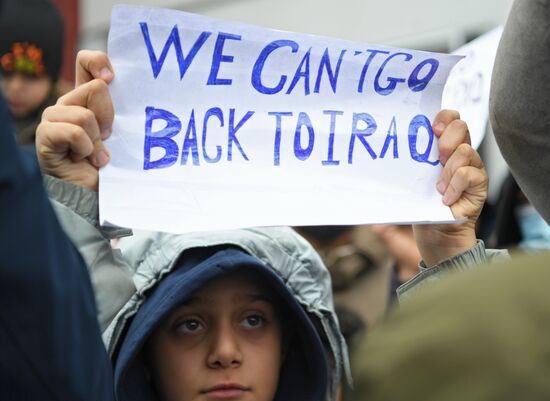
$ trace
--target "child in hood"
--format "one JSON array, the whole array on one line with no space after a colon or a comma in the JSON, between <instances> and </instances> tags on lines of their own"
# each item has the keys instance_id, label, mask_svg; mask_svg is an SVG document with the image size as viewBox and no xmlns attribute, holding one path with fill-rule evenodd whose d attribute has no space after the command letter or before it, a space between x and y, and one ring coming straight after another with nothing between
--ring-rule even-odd
<instances>
[{"instance_id":1,"label":"child in hood","mask_svg":"<svg viewBox=\"0 0 550 401\"><path fill-rule=\"evenodd\" d=\"M347 351L334 313L328 272L313 249L289 228L270 228L201 233L177 236L165 234L139 235L120 242L121 251L128 256L129 265L138 265L133 277L137 290L105 330L104 338L115 361L115 390L119 400L161 401L223 398L277 401L326 400L340 382L342 369L348 365Z\"/></svg>"}]
</instances>

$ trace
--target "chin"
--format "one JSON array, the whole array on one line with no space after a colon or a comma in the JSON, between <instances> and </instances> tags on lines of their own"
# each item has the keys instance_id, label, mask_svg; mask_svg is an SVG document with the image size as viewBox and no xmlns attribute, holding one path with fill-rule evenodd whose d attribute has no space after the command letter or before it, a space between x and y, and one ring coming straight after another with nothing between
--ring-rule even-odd
<instances>
[{"instance_id":1,"label":"chin","mask_svg":"<svg viewBox=\"0 0 550 401\"><path fill-rule=\"evenodd\" d=\"M19 109L15 109L15 110L10 108L10 109L12 116L18 119L25 118L31 115L31 112L29 111L23 111Z\"/></svg>"}]
</instances>

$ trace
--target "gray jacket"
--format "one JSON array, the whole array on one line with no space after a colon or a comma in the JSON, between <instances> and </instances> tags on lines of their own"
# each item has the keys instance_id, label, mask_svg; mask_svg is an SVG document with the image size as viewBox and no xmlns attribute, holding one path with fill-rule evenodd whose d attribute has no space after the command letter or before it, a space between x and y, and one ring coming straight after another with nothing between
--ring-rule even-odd
<instances>
[{"instance_id":1,"label":"gray jacket","mask_svg":"<svg viewBox=\"0 0 550 401\"><path fill-rule=\"evenodd\" d=\"M160 279L172 270L179 256L188 249L229 245L233 245L258 258L277 273L289 287L294 296L311 316L315 316L322 327L321 337L326 341L333 373L332 391L341 380L343 368L349 381L350 375L347 348L334 311L329 273L318 255L309 243L289 228L275 228L249 229L180 235L161 233L140 232L119 241L116 250L112 248L109 240L132 234L128 229L100 229L98 225L98 205L96 193L51 177L45 177L46 186L59 219L65 230L80 251L89 269L95 292L98 314L104 341L110 355L114 354L131 319L145 301L147 290L156 285Z\"/></svg>"},{"instance_id":2,"label":"gray jacket","mask_svg":"<svg viewBox=\"0 0 550 401\"><path fill-rule=\"evenodd\" d=\"M426 286L430 286L444 279L447 275L459 272L465 272L475 270L479 267L493 262L510 258L507 250L485 249L484 241L478 240L476 246L464 252L445 260L430 268L426 267L423 262L420 262L420 272L415 276L400 286L397 290L397 294L400 302L407 300L410 296L419 292Z\"/></svg>"}]
</instances>

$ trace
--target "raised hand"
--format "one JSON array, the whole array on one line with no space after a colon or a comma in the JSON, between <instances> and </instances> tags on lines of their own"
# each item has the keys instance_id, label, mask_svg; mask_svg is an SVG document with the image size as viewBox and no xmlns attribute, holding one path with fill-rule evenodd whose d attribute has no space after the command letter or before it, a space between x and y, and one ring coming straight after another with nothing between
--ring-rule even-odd
<instances>
[{"instance_id":1,"label":"raised hand","mask_svg":"<svg viewBox=\"0 0 550 401\"><path fill-rule=\"evenodd\" d=\"M434 120L433 129L435 134L439 139L440 162L444 167L436 185L437 189L442 195L442 202L451 207L454 218L463 218L467 220L462 224L430 225L414 225L414 231L417 245L427 266L432 266L441 261L475 246L476 240L475 225L487 197L488 185L488 176L478 152L470 146L470 136L466 123L461 120L458 112L450 110L441 110Z\"/></svg>"},{"instance_id":2,"label":"raised hand","mask_svg":"<svg viewBox=\"0 0 550 401\"><path fill-rule=\"evenodd\" d=\"M43 172L67 181L90 189L97 190L98 182L98 169L106 164L109 160L109 154L102 141L110 136L114 113L112 103L107 84L114 78L111 65L105 53L90 51L82 51L77 55L76 70L76 88L58 100L56 104L46 109L43 114L41 122L37 129L36 144L37 155Z\"/></svg>"}]
</instances>

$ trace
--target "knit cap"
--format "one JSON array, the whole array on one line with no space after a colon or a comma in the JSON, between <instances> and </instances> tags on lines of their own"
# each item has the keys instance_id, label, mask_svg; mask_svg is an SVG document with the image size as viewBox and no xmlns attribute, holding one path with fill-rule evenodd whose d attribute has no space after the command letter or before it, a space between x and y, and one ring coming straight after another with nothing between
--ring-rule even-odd
<instances>
[{"instance_id":1,"label":"knit cap","mask_svg":"<svg viewBox=\"0 0 550 401\"><path fill-rule=\"evenodd\" d=\"M57 7L50 0L2 0L0 4L0 69L3 74L9 74L17 72L32 76L50 76L55 82L59 77L62 64L64 24L63 19Z\"/></svg>"}]
</instances>

